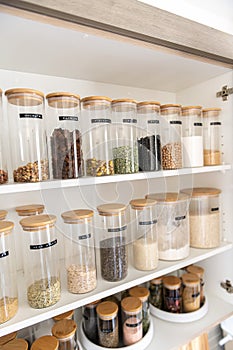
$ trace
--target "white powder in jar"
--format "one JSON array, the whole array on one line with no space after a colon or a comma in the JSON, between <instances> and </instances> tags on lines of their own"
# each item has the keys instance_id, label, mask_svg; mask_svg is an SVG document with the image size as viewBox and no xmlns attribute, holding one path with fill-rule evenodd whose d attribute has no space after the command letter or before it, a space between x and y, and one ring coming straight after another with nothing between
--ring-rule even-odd
<instances>
[{"instance_id":1,"label":"white powder in jar","mask_svg":"<svg viewBox=\"0 0 233 350\"><path fill-rule=\"evenodd\" d=\"M185 136L187 137L182 137L183 153L183 167L196 167L203 166L203 140L202 136Z\"/></svg>"},{"instance_id":2,"label":"white powder in jar","mask_svg":"<svg viewBox=\"0 0 233 350\"><path fill-rule=\"evenodd\" d=\"M205 215L189 215L190 223L190 246L197 248L213 248L219 246L220 242L220 211L209 214Z\"/></svg>"},{"instance_id":3,"label":"white powder in jar","mask_svg":"<svg viewBox=\"0 0 233 350\"><path fill-rule=\"evenodd\" d=\"M133 249L134 265L136 269L143 270L152 270L156 268L158 264L158 242L151 239L147 239L141 238L133 242Z\"/></svg>"},{"instance_id":4,"label":"white powder in jar","mask_svg":"<svg viewBox=\"0 0 233 350\"><path fill-rule=\"evenodd\" d=\"M159 252L159 259L162 260L178 260L186 258L189 254L189 245L187 244L181 248L177 249L173 249L161 250Z\"/></svg>"}]
</instances>

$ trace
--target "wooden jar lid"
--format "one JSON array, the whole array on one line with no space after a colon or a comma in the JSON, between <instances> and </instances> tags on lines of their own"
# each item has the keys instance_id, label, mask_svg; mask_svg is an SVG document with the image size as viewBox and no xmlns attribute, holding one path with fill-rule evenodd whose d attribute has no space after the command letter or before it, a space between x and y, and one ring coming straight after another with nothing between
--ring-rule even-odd
<instances>
[{"instance_id":1,"label":"wooden jar lid","mask_svg":"<svg viewBox=\"0 0 233 350\"><path fill-rule=\"evenodd\" d=\"M35 231L41 228L45 228L48 224L50 227L54 226L54 224L56 221L56 216L54 215L49 215L43 214L41 215L36 215L24 218L25 219L20 220L20 224L22 225L24 231Z\"/></svg>"},{"instance_id":2,"label":"wooden jar lid","mask_svg":"<svg viewBox=\"0 0 233 350\"><path fill-rule=\"evenodd\" d=\"M140 114L154 113L153 112L159 113L160 109L160 102L152 101L142 101L137 103L137 113Z\"/></svg>"},{"instance_id":3,"label":"wooden jar lid","mask_svg":"<svg viewBox=\"0 0 233 350\"><path fill-rule=\"evenodd\" d=\"M76 332L77 326L76 322L74 320L68 319L62 319L54 324L52 328L52 335L58 339L62 339L70 337Z\"/></svg>"},{"instance_id":4,"label":"wooden jar lid","mask_svg":"<svg viewBox=\"0 0 233 350\"><path fill-rule=\"evenodd\" d=\"M28 348L28 344L26 340L22 339L14 339L5 344L0 348L3 350L27 350Z\"/></svg>"},{"instance_id":5,"label":"wooden jar lid","mask_svg":"<svg viewBox=\"0 0 233 350\"><path fill-rule=\"evenodd\" d=\"M34 341L31 347L31 350L57 350L59 346L59 342L56 338L56 337L50 335L46 335L39 338Z\"/></svg>"},{"instance_id":6,"label":"wooden jar lid","mask_svg":"<svg viewBox=\"0 0 233 350\"><path fill-rule=\"evenodd\" d=\"M202 267L195 265L191 265L187 267L186 270L186 271L190 273L195 274L200 278L203 278L204 274L204 269Z\"/></svg>"},{"instance_id":7,"label":"wooden jar lid","mask_svg":"<svg viewBox=\"0 0 233 350\"><path fill-rule=\"evenodd\" d=\"M181 112L181 105L179 104L163 104L165 105L161 105L160 108L161 115L178 114L182 113Z\"/></svg>"},{"instance_id":8,"label":"wooden jar lid","mask_svg":"<svg viewBox=\"0 0 233 350\"><path fill-rule=\"evenodd\" d=\"M191 273L186 273L188 274L183 274L181 277L183 284L188 287L192 287L196 285L199 285L200 283L200 277L199 279L198 275Z\"/></svg>"},{"instance_id":9,"label":"wooden jar lid","mask_svg":"<svg viewBox=\"0 0 233 350\"><path fill-rule=\"evenodd\" d=\"M110 108L111 98L110 98L106 96L89 96L81 99L82 107L85 109L103 109Z\"/></svg>"},{"instance_id":10,"label":"wooden jar lid","mask_svg":"<svg viewBox=\"0 0 233 350\"><path fill-rule=\"evenodd\" d=\"M183 189L181 192L186 194L192 197L212 196L215 196L220 194L221 192L221 190L217 188L201 187L198 188L193 188Z\"/></svg>"},{"instance_id":11,"label":"wooden jar lid","mask_svg":"<svg viewBox=\"0 0 233 350\"><path fill-rule=\"evenodd\" d=\"M30 205L19 206L15 208L15 209L19 216L29 216L43 213L45 206L42 204L32 204Z\"/></svg>"},{"instance_id":12,"label":"wooden jar lid","mask_svg":"<svg viewBox=\"0 0 233 350\"><path fill-rule=\"evenodd\" d=\"M80 96L77 94L75 94L67 92L54 92L46 95L46 98L50 107L57 108L75 108L79 106L80 102Z\"/></svg>"},{"instance_id":13,"label":"wooden jar lid","mask_svg":"<svg viewBox=\"0 0 233 350\"><path fill-rule=\"evenodd\" d=\"M112 216L122 214L126 209L126 205L118 203L112 203L108 204L99 205L97 208L99 215L104 216Z\"/></svg>"},{"instance_id":14,"label":"wooden jar lid","mask_svg":"<svg viewBox=\"0 0 233 350\"><path fill-rule=\"evenodd\" d=\"M156 200L148 198L143 198L141 199L135 199L130 201L130 206L131 204L132 209L141 210L145 209L143 208L154 206L157 202Z\"/></svg>"},{"instance_id":15,"label":"wooden jar lid","mask_svg":"<svg viewBox=\"0 0 233 350\"><path fill-rule=\"evenodd\" d=\"M119 99L116 99L112 100L112 105L115 106L113 105L124 103L128 103L137 104L137 101L133 99L127 98L123 98Z\"/></svg>"},{"instance_id":16,"label":"wooden jar lid","mask_svg":"<svg viewBox=\"0 0 233 350\"><path fill-rule=\"evenodd\" d=\"M9 234L12 230L14 226L14 223L10 221L0 221L0 233L3 233L5 235Z\"/></svg>"},{"instance_id":17,"label":"wooden jar lid","mask_svg":"<svg viewBox=\"0 0 233 350\"><path fill-rule=\"evenodd\" d=\"M1 346L16 338L17 334L17 332L13 332L11 333L10 333L4 336L0 337L0 346Z\"/></svg>"},{"instance_id":18,"label":"wooden jar lid","mask_svg":"<svg viewBox=\"0 0 233 350\"><path fill-rule=\"evenodd\" d=\"M146 195L146 198L149 199L153 199L157 201L158 202L174 202L186 200L190 197L187 194L179 192L180 193L174 192L167 192L165 193L154 193Z\"/></svg>"},{"instance_id":19,"label":"wooden jar lid","mask_svg":"<svg viewBox=\"0 0 233 350\"><path fill-rule=\"evenodd\" d=\"M100 318L106 320L114 318L117 315L118 311L118 306L115 302L109 301L106 301L99 303L96 309L96 311Z\"/></svg>"},{"instance_id":20,"label":"wooden jar lid","mask_svg":"<svg viewBox=\"0 0 233 350\"><path fill-rule=\"evenodd\" d=\"M196 115L201 116L202 108L201 106L182 106L181 110L182 114L182 116Z\"/></svg>"},{"instance_id":21,"label":"wooden jar lid","mask_svg":"<svg viewBox=\"0 0 233 350\"><path fill-rule=\"evenodd\" d=\"M220 115L221 109L222 108L206 108L202 110L202 113L203 117L216 117Z\"/></svg>"},{"instance_id":22,"label":"wooden jar lid","mask_svg":"<svg viewBox=\"0 0 233 350\"><path fill-rule=\"evenodd\" d=\"M4 220L6 217L8 213L6 210L0 210L0 220Z\"/></svg>"},{"instance_id":23,"label":"wooden jar lid","mask_svg":"<svg viewBox=\"0 0 233 350\"><path fill-rule=\"evenodd\" d=\"M61 214L62 217L65 223L75 224L79 222L81 219L81 221L84 219L91 219L89 218L93 217L94 213L92 210L84 209L78 209L76 210L68 211Z\"/></svg>"},{"instance_id":24,"label":"wooden jar lid","mask_svg":"<svg viewBox=\"0 0 233 350\"><path fill-rule=\"evenodd\" d=\"M163 283L163 276L156 278L151 280L150 283L151 284L155 285L159 285L159 284Z\"/></svg>"},{"instance_id":25,"label":"wooden jar lid","mask_svg":"<svg viewBox=\"0 0 233 350\"><path fill-rule=\"evenodd\" d=\"M169 288L167 289L174 290L180 288L181 284L181 282L180 278L179 278L175 276L166 276L164 277L163 278L163 283L164 287Z\"/></svg>"},{"instance_id":26,"label":"wooden jar lid","mask_svg":"<svg viewBox=\"0 0 233 350\"><path fill-rule=\"evenodd\" d=\"M121 308L126 312L132 313L141 311L142 309L142 304L141 300L138 297L131 296L124 298L121 302Z\"/></svg>"},{"instance_id":27,"label":"wooden jar lid","mask_svg":"<svg viewBox=\"0 0 233 350\"><path fill-rule=\"evenodd\" d=\"M23 106L35 106L39 105L43 103L44 95L42 92L37 90L25 88L14 88L6 91L5 94L7 97L9 103L14 105Z\"/></svg>"},{"instance_id":28,"label":"wooden jar lid","mask_svg":"<svg viewBox=\"0 0 233 350\"><path fill-rule=\"evenodd\" d=\"M140 299L142 303L143 302L147 301L147 300L150 294L148 289L144 287L134 287L129 290L129 295L132 297L136 297Z\"/></svg>"},{"instance_id":29,"label":"wooden jar lid","mask_svg":"<svg viewBox=\"0 0 233 350\"><path fill-rule=\"evenodd\" d=\"M57 322L58 321L65 319L72 319L72 318L74 314L74 310L70 310L70 311L60 314L54 317L53 316L53 320Z\"/></svg>"}]
</instances>

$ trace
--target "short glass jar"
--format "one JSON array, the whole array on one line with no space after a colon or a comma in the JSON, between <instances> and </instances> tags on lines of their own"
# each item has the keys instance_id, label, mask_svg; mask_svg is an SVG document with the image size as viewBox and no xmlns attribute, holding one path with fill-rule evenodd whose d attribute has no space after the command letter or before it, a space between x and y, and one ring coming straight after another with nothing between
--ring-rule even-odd
<instances>
[{"instance_id":1,"label":"short glass jar","mask_svg":"<svg viewBox=\"0 0 233 350\"><path fill-rule=\"evenodd\" d=\"M187 272L198 276L200 280L200 306L202 306L204 304L205 300L205 295L204 284L205 286L204 277L204 269L200 266L195 265L191 265L186 268L186 270Z\"/></svg>"},{"instance_id":2,"label":"short glass jar","mask_svg":"<svg viewBox=\"0 0 233 350\"><path fill-rule=\"evenodd\" d=\"M159 309L163 309L163 277L159 277L150 281L150 285L149 289L150 293L149 300L151 304L155 307Z\"/></svg>"},{"instance_id":3,"label":"short glass jar","mask_svg":"<svg viewBox=\"0 0 233 350\"><path fill-rule=\"evenodd\" d=\"M221 112L221 108L206 108L202 110L203 114L203 124L204 128L203 129L204 151L204 166L215 165L219 165L222 163L221 144L221 115L220 117Z\"/></svg>"},{"instance_id":4,"label":"short glass jar","mask_svg":"<svg viewBox=\"0 0 233 350\"><path fill-rule=\"evenodd\" d=\"M142 313L142 303L139 298L130 296L125 298L121 301L121 313L123 332L123 344L126 346L131 345L137 342L142 339L143 335L142 318L143 320Z\"/></svg>"},{"instance_id":5,"label":"short glass jar","mask_svg":"<svg viewBox=\"0 0 233 350\"><path fill-rule=\"evenodd\" d=\"M59 341L54 336L50 335L45 335L35 340L32 345L30 350L58 350L59 346Z\"/></svg>"},{"instance_id":6,"label":"short glass jar","mask_svg":"<svg viewBox=\"0 0 233 350\"><path fill-rule=\"evenodd\" d=\"M101 300L97 300L97 301L90 303L82 307L83 325L83 329L85 333L85 334L89 340L96 344L98 344L98 333L97 318L97 314L96 309Z\"/></svg>"},{"instance_id":7,"label":"short glass jar","mask_svg":"<svg viewBox=\"0 0 233 350\"><path fill-rule=\"evenodd\" d=\"M76 335L77 325L75 321L73 320L64 319L55 323L52 328L52 334L59 342L59 350L78 350L78 348L76 342Z\"/></svg>"},{"instance_id":8,"label":"short glass jar","mask_svg":"<svg viewBox=\"0 0 233 350\"><path fill-rule=\"evenodd\" d=\"M164 277L163 278L163 294L164 310L168 312L175 313L181 313L182 311L182 294L181 279L175 276L166 276Z\"/></svg>"},{"instance_id":9,"label":"short glass jar","mask_svg":"<svg viewBox=\"0 0 233 350\"><path fill-rule=\"evenodd\" d=\"M97 313L97 323L98 331L99 345L105 347L113 348L117 348L119 345L119 336L118 313L118 307L116 303L110 301L107 301L99 303L96 309Z\"/></svg>"},{"instance_id":10,"label":"short glass jar","mask_svg":"<svg viewBox=\"0 0 233 350\"><path fill-rule=\"evenodd\" d=\"M135 297L139 298L142 303L142 320L143 332L143 336L146 334L149 328L150 324L150 313L149 300L149 296L150 294L148 289L144 287L134 287L129 290L129 294L131 297Z\"/></svg>"},{"instance_id":11,"label":"short glass jar","mask_svg":"<svg viewBox=\"0 0 233 350\"><path fill-rule=\"evenodd\" d=\"M2 91L0 88L0 126L1 124L0 133L0 185L8 182L8 174L7 157L6 142L5 135L6 137L6 132L5 123L3 119L2 99Z\"/></svg>"},{"instance_id":12,"label":"short glass jar","mask_svg":"<svg viewBox=\"0 0 233 350\"><path fill-rule=\"evenodd\" d=\"M198 310L200 307L200 279L197 275L190 273L186 273L188 274L184 274L181 276L182 282L182 311L185 312L192 312Z\"/></svg>"}]
</instances>

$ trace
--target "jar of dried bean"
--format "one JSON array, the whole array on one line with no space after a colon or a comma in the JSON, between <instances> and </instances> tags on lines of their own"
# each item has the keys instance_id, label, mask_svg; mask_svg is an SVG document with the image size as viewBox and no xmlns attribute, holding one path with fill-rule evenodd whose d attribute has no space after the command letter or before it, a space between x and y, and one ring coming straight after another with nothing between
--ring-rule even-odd
<instances>
[{"instance_id":1,"label":"jar of dried bean","mask_svg":"<svg viewBox=\"0 0 233 350\"><path fill-rule=\"evenodd\" d=\"M131 209L131 222L133 226L134 237L133 238L133 263L136 269L143 270L152 270L156 268L158 264L158 250L157 223L156 200L143 198L145 199L135 199L130 201Z\"/></svg>"},{"instance_id":2,"label":"jar of dried bean","mask_svg":"<svg viewBox=\"0 0 233 350\"><path fill-rule=\"evenodd\" d=\"M205 283L204 278L204 269L200 266L195 265L191 265L186 268L186 272L194 274L198 276L200 280L200 306L202 306L204 304L205 300L205 291L204 287Z\"/></svg>"},{"instance_id":3,"label":"jar of dried bean","mask_svg":"<svg viewBox=\"0 0 233 350\"><path fill-rule=\"evenodd\" d=\"M173 169L178 169L183 167L182 158L182 149L181 138L182 132L181 109L181 105L177 104L167 104L165 105L161 105L160 109L162 118L161 119L162 132L161 136L162 150L162 167L164 170Z\"/></svg>"},{"instance_id":4,"label":"jar of dried bean","mask_svg":"<svg viewBox=\"0 0 233 350\"><path fill-rule=\"evenodd\" d=\"M197 275L190 273L186 273L188 274L183 274L181 278L182 280L182 289L183 287L182 294L182 308L183 312L192 312L198 310L200 307L200 279Z\"/></svg>"},{"instance_id":5,"label":"jar of dried bean","mask_svg":"<svg viewBox=\"0 0 233 350\"><path fill-rule=\"evenodd\" d=\"M86 293L96 288L96 266L94 242L94 233L93 218L94 212L91 210L83 209L79 209L62 213L61 215L64 221L64 228L63 233L65 240L65 262L67 278L67 288L69 292L81 294L82 293Z\"/></svg>"},{"instance_id":6,"label":"jar of dried bean","mask_svg":"<svg viewBox=\"0 0 233 350\"><path fill-rule=\"evenodd\" d=\"M113 152L114 168L115 174L124 174L137 173L139 170L138 158L137 131L137 102L132 99L118 99L112 101L113 129L112 127L113 135L112 134L113 142Z\"/></svg>"},{"instance_id":7,"label":"jar of dried bean","mask_svg":"<svg viewBox=\"0 0 233 350\"><path fill-rule=\"evenodd\" d=\"M99 239L100 259L101 268L101 272L102 278L108 281L113 282L123 280L127 276L128 270L128 256L127 235L126 212L126 207L124 204L114 203L109 204L104 204L97 207L99 215L100 223L100 231L98 235Z\"/></svg>"},{"instance_id":8,"label":"jar of dried bean","mask_svg":"<svg viewBox=\"0 0 233 350\"><path fill-rule=\"evenodd\" d=\"M144 336L147 332L149 328L150 324L150 317L149 298L149 294L150 294L148 289L144 287L134 287L129 290L129 294L131 297L135 297L139 298L142 303L142 320L143 330L143 334Z\"/></svg>"},{"instance_id":9,"label":"jar of dried bean","mask_svg":"<svg viewBox=\"0 0 233 350\"><path fill-rule=\"evenodd\" d=\"M3 184L8 182L8 175L7 158L6 139L5 140L6 132L6 124L3 119L2 100L2 91L0 88L0 122L1 126L0 131L0 184Z\"/></svg>"},{"instance_id":10,"label":"jar of dried bean","mask_svg":"<svg viewBox=\"0 0 233 350\"><path fill-rule=\"evenodd\" d=\"M221 144L221 108L204 108L203 111L203 126L204 126L203 130L204 152L204 165L208 166L209 165L219 165L222 163Z\"/></svg>"},{"instance_id":11,"label":"jar of dried bean","mask_svg":"<svg viewBox=\"0 0 233 350\"><path fill-rule=\"evenodd\" d=\"M57 303L60 299L61 290L59 264L59 258L57 242L57 233L55 229L56 216L52 215L45 215L36 215L24 218L20 222L21 225L24 231L24 254L25 258L24 263L24 270L26 278L27 292L27 298L29 305L33 308L37 308L39 309L48 307Z\"/></svg>"},{"instance_id":12,"label":"jar of dried bean","mask_svg":"<svg viewBox=\"0 0 233 350\"><path fill-rule=\"evenodd\" d=\"M13 177L15 182L36 182L46 180L49 178L48 154L44 118L44 96L42 92L31 89L16 88L5 91L8 101L8 115L10 132L9 134L12 157Z\"/></svg>"},{"instance_id":13,"label":"jar of dried bean","mask_svg":"<svg viewBox=\"0 0 233 350\"><path fill-rule=\"evenodd\" d=\"M174 313L178 313L182 312L182 294L181 283L181 279L175 276L167 276L163 277L163 292L164 310L168 312Z\"/></svg>"},{"instance_id":14,"label":"jar of dried bean","mask_svg":"<svg viewBox=\"0 0 233 350\"><path fill-rule=\"evenodd\" d=\"M142 303L140 299L136 297L129 296L129 297L124 298L121 302L121 306L123 334L123 342L125 346L127 346L135 343L142 339L143 334L142 319L143 319L142 314Z\"/></svg>"},{"instance_id":15,"label":"jar of dried bean","mask_svg":"<svg viewBox=\"0 0 233 350\"><path fill-rule=\"evenodd\" d=\"M6 210L0 210L0 220L5 220L8 213Z\"/></svg>"},{"instance_id":16,"label":"jar of dried bean","mask_svg":"<svg viewBox=\"0 0 233 350\"><path fill-rule=\"evenodd\" d=\"M0 324L4 323L13 317L16 313L18 309L18 296L16 276L16 269L14 257L15 252L14 239L12 232L14 226L13 222L7 221L0 221L0 265L1 277L0 300Z\"/></svg>"},{"instance_id":17,"label":"jar of dried bean","mask_svg":"<svg viewBox=\"0 0 233 350\"><path fill-rule=\"evenodd\" d=\"M118 307L116 303L109 301L99 303L96 309L97 313L98 336L99 340L99 345L104 347L113 348L117 348L119 345L119 336L118 313Z\"/></svg>"},{"instance_id":18,"label":"jar of dried bean","mask_svg":"<svg viewBox=\"0 0 233 350\"><path fill-rule=\"evenodd\" d=\"M88 339L93 342L93 343L98 344L98 335L97 318L97 314L96 309L101 300L97 300L97 301L90 303L84 306L83 306L82 310L83 320L83 329Z\"/></svg>"},{"instance_id":19,"label":"jar of dried bean","mask_svg":"<svg viewBox=\"0 0 233 350\"><path fill-rule=\"evenodd\" d=\"M58 350L59 346L59 342L56 337L55 337L51 335L46 335L39 338L34 341L31 347L31 350Z\"/></svg>"},{"instance_id":20,"label":"jar of dried bean","mask_svg":"<svg viewBox=\"0 0 233 350\"><path fill-rule=\"evenodd\" d=\"M59 342L59 350L78 350L78 348L76 342L76 335L77 325L74 320L63 319L55 323L53 327L52 328L52 334Z\"/></svg>"},{"instance_id":21,"label":"jar of dried bean","mask_svg":"<svg viewBox=\"0 0 233 350\"><path fill-rule=\"evenodd\" d=\"M77 178L83 174L83 164L82 139L82 135L80 115L80 96L69 92L53 92L55 93L50 93L46 96L47 102L47 134L49 138L49 147L52 173L54 179L66 179Z\"/></svg>"},{"instance_id":22,"label":"jar of dried bean","mask_svg":"<svg viewBox=\"0 0 233 350\"><path fill-rule=\"evenodd\" d=\"M160 278L156 278L150 281L150 288L149 286L150 293L149 300L152 305L157 308L162 309L163 307L163 282L162 278L164 277L158 277Z\"/></svg>"}]
</instances>

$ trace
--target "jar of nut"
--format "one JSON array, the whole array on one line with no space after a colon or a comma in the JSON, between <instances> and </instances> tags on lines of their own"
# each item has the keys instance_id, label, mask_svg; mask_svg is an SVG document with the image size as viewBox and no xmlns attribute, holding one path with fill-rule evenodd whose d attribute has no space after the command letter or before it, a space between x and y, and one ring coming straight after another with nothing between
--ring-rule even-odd
<instances>
[{"instance_id":1,"label":"jar of nut","mask_svg":"<svg viewBox=\"0 0 233 350\"><path fill-rule=\"evenodd\" d=\"M221 146L221 108L204 108L203 111L203 123L204 127L203 129L204 151L204 165L208 166L211 165L220 165L222 161Z\"/></svg>"},{"instance_id":2,"label":"jar of nut","mask_svg":"<svg viewBox=\"0 0 233 350\"><path fill-rule=\"evenodd\" d=\"M8 182L8 177L7 158L7 152L5 138L6 132L7 130L5 129L6 123L5 124L3 119L2 100L2 91L0 88L0 122L1 126L0 131L0 184L3 184Z\"/></svg>"}]
</instances>

